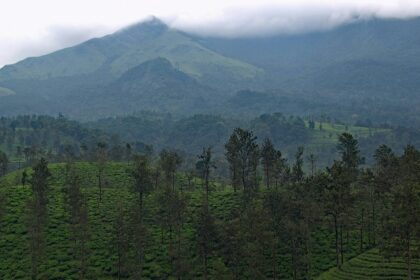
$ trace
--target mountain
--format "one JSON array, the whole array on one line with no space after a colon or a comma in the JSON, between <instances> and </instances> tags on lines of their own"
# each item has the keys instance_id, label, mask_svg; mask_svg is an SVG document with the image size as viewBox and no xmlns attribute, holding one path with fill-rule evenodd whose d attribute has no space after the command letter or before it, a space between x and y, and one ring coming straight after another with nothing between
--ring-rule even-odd
<instances>
[{"instance_id":1,"label":"mountain","mask_svg":"<svg viewBox=\"0 0 420 280\"><path fill-rule=\"evenodd\" d=\"M88 105L104 110L110 107L103 102L110 102L114 99L127 100L128 91L142 88L142 94L130 95L137 96L137 100L130 99L128 103L120 104L120 110L114 109L109 112L119 114L128 112L123 106L134 106L134 104L144 104L137 109L157 102L158 97L169 97L160 90L172 88L172 94L178 94L178 98L172 98L180 104L171 106L177 113L177 106L187 112L189 105L196 101L186 100L192 91L197 91L197 98L202 97L204 91L209 91L208 86L214 88L213 92L223 89L229 89L251 82L262 70L247 63L221 55L202 46L188 35L176 30L171 29L160 20L153 18L152 20L134 25L107 36L93 39L79 45L61 50L48 55L26 59L16 64L3 67L0 71L0 99L1 97L0 110L3 115L31 113L45 113L56 114L60 112L76 117L98 118ZM154 64L153 75L143 75L141 80L127 86L128 80L133 79L136 73ZM150 62L146 65L141 64L158 58L164 58L171 63L158 69L163 63ZM165 79L157 78L160 70L172 76ZM143 99L153 95L155 101ZM164 85L159 85L159 81L165 81ZM153 106L161 109L166 106ZM186 95L179 99L181 93ZM182 105L183 100L188 104ZM119 92L122 87L124 92ZM116 96L111 96L110 91ZM170 79L174 85L170 85Z\"/></svg>"},{"instance_id":2,"label":"mountain","mask_svg":"<svg viewBox=\"0 0 420 280\"><path fill-rule=\"evenodd\" d=\"M360 91L369 91L375 94L381 94L385 92L390 95L397 93L415 94L413 89L418 88L420 73L420 17L408 20L391 20L371 19L345 25L331 30L293 35L281 35L263 38L241 38L237 39L221 38L197 38L203 45L219 53L257 66L265 70L266 80L270 82L272 88L277 87L306 90L346 92L356 94Z\"/></svg>"},{"instance_id":3,"label":"mountain","mask_svg":"<svg viewBox=\"0 0 420 280\"><path fill-rule=\"evenodd\" d=\"M208 87L201 84L194 78L175 68L169 60L165 58L157 58L142 63L125 72L122 76L109 84L100 88L94 88L90 90L86 96L81 95L76 98L73 95L66 97L66 103L71 108L69 112L73 115L77 115L89 117L91 116L85 112L94 112L96 117L106 117L110 115L127 114L133 113L144 110L151 110L169 112L180 114L187 112L204 112L217 96L216 92Z\"/></svg>"},{"instance_id":4,"label":"mountain","mask_svg":"<svg viewBox=\"0 0 420 280\"><path fill-rule=\"evenodd\" d=\"M58 51L51 54L39 57L26 59L16 64L5 66L0 72L0 82L23 80L45 80L57 78L100 75L107 80L120 77L126 71L146 61L159 57L164 57L168 59L182 71L196 78L206 82L219 78L230 79L241 81L247 78L254 78L261 70L249 64L223 56L204 47L193 40L186 34L170 28L158 19L154 18L152 20L131 26L110 35L100 38L96 38L76 46Z\"/></svg>"},{"instance_id":5,"label":"mountain","mask_svg":"<svg viewBox=\"0 0 420 280\"><path fill-rule=\"evenodd\" d=\"M326 115L354 122L367 119L380 123L402 124L419 127L420 49L420 18L405 20L391 20L377 19L363 20L333 29L309 33L247 38L231 38L201 37L170 28L158 19L154 19L131 26L105 37L92 39L82 44L39 57L26 59L16 64L3 67L0 71L0 111L5 115L24 113L63 113L72 117L90 119L127 113L137 110L147 109L184 115L190 115L204 109L208 113L226 114L253 117L257 114L281 111L289 114ZM244 101L237 99L245 95Z\"/></svg>"}]
</instances>

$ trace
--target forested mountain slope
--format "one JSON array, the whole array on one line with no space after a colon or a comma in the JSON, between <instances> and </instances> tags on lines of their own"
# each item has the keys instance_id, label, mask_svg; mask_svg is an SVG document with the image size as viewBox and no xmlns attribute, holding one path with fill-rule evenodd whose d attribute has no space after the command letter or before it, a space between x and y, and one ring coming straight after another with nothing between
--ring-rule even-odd
<instances>
[{"instance_id":1,"label":"forested mountain slope","mask_svg":"<svg viewBox=\"0 0 420 280\"><path fill-rule=\"evenodd\" d=\"M279 111L272 108L276 106L287 114L305 114L318 115L322 113L343 119L356 121L370 119L377 123L384 122L418 127L420 55L419 45L420 19L414 18L407 20L394 20L374 19L362 20L333 29L302 34L295 34L248 38L204 38L171 29L158 19L137 24L105 37L93 39L79 45L37 58L29 58L16 64L3 67L0 71L0 109L3 114L13 114L29 112L56 114L62 112L76 118L90 119L126 113L122 108L129 107L140 110L151 104L166 104L156 110L185 115L194 114L195 102L205 96L212 97L212 101L204 100L206 112L240 115L255 114L255 110L231 101L239 90L250 89L263 93L258 101L258 114ZM129 86L116 86L128 75L143 65L153 64L163 58L170 62L169 67L185 75L171 75L173 86L165 80L159 81L155 75L136 77L137 81ZM126 95L127 88L136 88L137 93L130 99L118 97ZM178 100L166 100L168 88ZM94 105L99 113L95 114L87 108ZM156 75L167 75L166 69ZM110 103L115 103L115 108L110 107Z\"/></svg>"}]
</instances>

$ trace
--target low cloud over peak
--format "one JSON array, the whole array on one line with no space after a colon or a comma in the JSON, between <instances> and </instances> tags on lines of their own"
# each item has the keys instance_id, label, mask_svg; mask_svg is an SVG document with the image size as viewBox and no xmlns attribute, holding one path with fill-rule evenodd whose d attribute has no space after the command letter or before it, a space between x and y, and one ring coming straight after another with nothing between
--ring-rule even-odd
<instances>
[{"instance_id":1,"label":"low cloud over peak","mask_svg":"<svg viewBox=\"0 0 420 280\"><path fill-rule=\"evenodd\" d=\"M240 37L267 36L274 34L292 34L309 32L334 28L343 24L374 18L387 19L387 18L404 19L420 16L420 1L367 0L361 1L356 0L348 1L344 0L330 1L321 1L296 0L294 1L280 1L276 3L269 3L256 5L234 6L225 8L221 13L204 17L194 17L194 15L180 15L167 19L171 26L182 30L200 35L207 36Z\"/></svg>"},{"instance_id":2,"label":"low cloud over peak","mask_svg":"<svg viewBox=\"0 0 420 280\"><path fill-rule=\"evenodd\" d=\"M55 0L43 0L20 3L24 0L6 0L0 13L0 66L16 62L28 56L38 56L49 52L76 44L93 37L103 36L142 19L149 19L151 14L161 19L171 27L203 36L244 37L302 33L330 29L346 23L373 18L393 18L404 19L420 15L420 0L216 0L206 3L198 1L184 0L173 1L163 0L148 1L144 0L127 0L122 3L116 0L103 1L99 0L82 1L78 0L58 5Z\"/></svg>"}]
</instances>

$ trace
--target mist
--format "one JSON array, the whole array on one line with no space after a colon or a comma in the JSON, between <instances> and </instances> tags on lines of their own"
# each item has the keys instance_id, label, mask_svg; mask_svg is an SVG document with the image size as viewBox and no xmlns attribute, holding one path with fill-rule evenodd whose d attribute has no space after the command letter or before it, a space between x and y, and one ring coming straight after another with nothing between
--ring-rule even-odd
<instances>
[{"instance_id":1,"label":"mist","mask_svg":"<svg viewBox=\"0 0 420 280\"><path fill-rule=\"evenodd\" d=\"M204 4L188 0L172 2L161 0L151 3L144 1L129 0L124 2L112 1L105 2L97 0L90 1L88 5L82 0L73 1L71 5L65 7L57 6L53 0L40 0L38 5L27 8L35 11L20 15L21 9L16 1L3 4L6 8L9 4L11 9L2 9L0 16L0 66L16 62L27 57L43 55L59 49L74 45L94 37L99 37L115 31L127 25L146 19L152 14L161 19L173 28L198 35L205 36L240 37L267 36L275 34L296 34L330 29L348 23L375 18L386 19L390 18L399 19L405 19L420 16L420 0L334 0L252 1L248 0L214 1Z\"/></svg>"}]
</instances>

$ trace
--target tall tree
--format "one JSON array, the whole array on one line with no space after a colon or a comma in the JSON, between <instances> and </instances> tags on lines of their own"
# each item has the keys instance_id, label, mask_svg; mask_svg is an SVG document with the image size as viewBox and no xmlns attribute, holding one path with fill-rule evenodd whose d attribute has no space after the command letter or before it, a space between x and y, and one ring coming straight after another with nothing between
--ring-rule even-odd
<instances>
[{"instance_id":1,"label":"tall tree","mask_svg":"<svg viewBox=\"0 0 420 280\"><path fill-rule=\"evenodd\" d=\"M402 157L399 159L398 174L400 174L398 181L392 188L390 199L390 207L387 209L383 229L383 240L381 246L382 251L386 256L391 257L400 256L405 260L407 267L407 279L413 279L412 263L413 258L420 257L420 247L419 245L420 235L420 152L412 146L407 146Z\"/></svg>"},{"instance_id":2,"label":"tall tree","mask_svg":"<svg viewBox=\"0 0 420 280\"><path fill-rule=\"evenodd\" d=\"M88 211L85 198L81 190L80 176L72 161L71 161L66 164L66 183L65 196L66 206L70 219L69 223L70 231L70 238L73 242L72 246L74 259L78 266L79 279L86 279L88 275L88 268L89 250L87 244L90 238L88 219Z\"/></svg>"},{"instance_id":3,"label":"tall tree","mask_svg":"<svg viewBox=\"0 0 420 280\"><path fill-rule=\"evenodd\" d=\"M373 245L376 245L377 239L376 235L378 226L377 222L384 211L383 207L389 204L388 197L393 185L395 186L396 180L399 176L398 171L398 161L397 156L393 153L392 149L385 145L380 145L376 150L374 154L375 164L373 168L374 175L371 193L371 207L370 205L371 213L372 241Z\"/></svg>"},{"instance_id":4,"label":"tall tree","mask_svg":"<svg viewBox=\"0 0 420 280\"><path fill-rule=\"evenodd\" d=\"M295 183L301 182L304 178L303 163L304 163L303 156L304 149L303 146L299 146L295 155L295 163L293 164L292 171L292 181Z\"/></svg>"},{"instance_id":5,"label":"tall tree","mask_svg":"<svg viewBox=\"0 0 420 280\"><path fill-rule=\"evenodd\" d=\"M125 158L127 161L128 163L131 159L132 155L132 147L130 143L126 143L125 148Z\"/></svg>"},{"instance_id":6,"label":"tall tree","mask_svg":"<svg viewBox=\"0 0 420 280\"><path fill-rule=\"evenodd\" d=\"M104 142L100 142L97 144L96 153L96 157L97 171L99 194L99 200L101 203L102 199L103 189L105 182L105 170L107 162L107 146Z\"/></svg>"},{"instance_id":7,"label":"tall tree","mask_svg":"<svg viewBox=\"0 0 420 280\"><path fill-rule=\"evenodd\" d=\"M258 186L257 177L257 171L258 163L260 156L258 144L256 143L257 137L255 137L251 131L245 130L240 128L236 128L230 138L228 142L225 146L227 151L226 155L229 162L234 165L235 172L239 172L240 181L244 190L248 197L249 197L252 192L256 190Z\"/></svg>"},{"instance_id":8,"label":"tall tree","mask_svg":"<svg viewBox=\"0 0 420 280\"><path fill-rule=\"evenodd\" d=\"M340 223L340 245L341 263L345 262L344 261L343 231L347 230L347 237L351 226L352 220L352 211L356 210L362 212L364 211L363 207L360 209L354 209L355 198L352 189L357 185L359 173L360 172L359 165L364 163L364 158L361 157L359 147L358 140L353 137L350 133L344 133L339 136L337 149L341 156L341 163L342 167L339 182L340 190L339 192L338 203L343 211L339 221ZM360 217L365 216L361 214Z\"/></svg>"},{"instance_id":9,"label":"tall tree","mask_svg":"<svg viewBox=\"0 0 420 280\"><path fill-rule=\"evenodd\" d=\"M132 256L129 261L130 265L129 264L130 269L129 269L131 276L135 279L142 279L145 254L146 247L148 242L148 231L143 219L144 213L143 209L140 209L140 205L136 202L131 208L130 214L129 227L129 242L130 248L133 252Z\"/></svg>"},{"instance_id":10,"label":"tall tree","mask_svg":"<svg viewBox=\"0 0 420 280\"><path fill-rule=\"evenodd\" d=\"M202 180L204 184L206 195L206 200L208 204L209 186L209 182L211 169L216 167L213 161L212 160L212 152L211 147L207 147L209 148L203 148L203 149L202 153L198 156L198 160L196 164L196 169L198 170Z\"/></svg>"},{"instance_id":11,"label":"tall tree","mask_svg":"<svg viewBox=\"0 0 420 280\"><path fill-rule=\"evenodd\" d=\"M0 177L5 175L8 169L8 166L9 162L8 158L6 154L0 150Z\"/></svg>"},{"instance_id":12,"label":"tall tree","mask_svg":"<svg viewBox=\"0 0 420 280\"><path fill-rule=\"evenodd\" d=\"M272 142L269 138L265 138L267 139L264 139L263 144L261 148L261 159L264 170L265 179L266 187L270 189L270 184L271 180L270 180L273 176L277 153Z\"/></svg>"},{"instance_id":13,"label":"tall tree","mask_svg":"<svg viewBox=\"0 0 420 280\"><path fill-rule=\"evenodd\" d=\"M316 171L316 164L317 158L312 152L307 158L308 162L309 161L311 173L311 176L314 176Z\"/></svg>"},{"instance_id":14,"label":"tall tree","mask_svg":"<svg viewBox=\"0 0 420 280\"><path fill-rule=\"evenodd\" d=\"M47 197L48 179L51 175L49 170L47 161L43 158L33 167L33 174L30 182L32 189L32 197L28 202L27 206L28 214L28 225L29 241L31 257L31 278L35 280L38 278L39 272L39 268L45 256L45 228L47 220Z\"/></svg>"},{"instance_id":15,"label":"tall tree","mask_svg":"<svg viewBox=\"0 0 420 280\"><path fill-rule=\"evenodd\" d=\"M209 270L208 267L208 261L211 254L213 250L214 242L217 234L215 224L215 219L211 214L208 206L207 201L204 201L200 210L196 223L196 239L198 251L199 255L203 261L203 271L204 279L208 279Z\"/></svg>"},{"instance_id":16,"label":"tall tree","mask_svg":"<svg viewBox=\"0 0 420 280\"><path fill-rule=\"evenodd\" d=\"M325 202L324 207L326 214L332 217L333 221L335 237L336 267L341 267L344 261L343 242L343 229L346 218L346 213L350 212L348 208L352 201L352 196L346 171L344 164L340 161L335 161L332 167L326 169L329 176L329 182L326 186L325 195Z\"/></svg>"},{"instance_id":17,"label":"tall tree","mask_svg":"<svg viewBox=\"0 0 420 280\"><path fill-rule=\"evenodd\" d=\"M238 135L237 133L233 133L230 137L228 141L225 145L225 151L226 149L225 155L227 160L229 164L229 168L231 175L231 183L235 192L236 192L240 185L240 181L239 160L239 140Z\"/></svg>"},{"instance_id":18,"label":"tall tree","mask_svg":"<svg viewBox=\"0 0 420 280\"><path fill-rule=\"evenodd\" d=\"M129 258L128 254L129 250L129 230L127 220L126 210L123 205L121 200L118 200L116 207L116 214L114 219L113 228L113 248L115 253L117 257L116 264L115 262L116 267L117 279L125 278L128 276L129 268L128 264Z\"/></svg>"},{"instance_id":19,"label":"tall tree","mask_svg":"<svg viewBox=\"0 0 420 280\"><path fill-rule=\"evenodd\" d=\"M182 157L176 152L174 151L162 150L160 154L160 165L165 175L166 186L168 187L172 186L172 189L175 190L176 171L182 163L183 161Z\"/></svg>"},{"instance_id":20,"label":"tall tree","mask_svg":"<svg viewBox=\"0 0 420 280\"><path fill-rule=\"evenodd\" d=\"M133 179L134 179L134 183L133 188L134 192L138 194L138 200L141 212L143 205L143 198L145 194L152 190L153 186L152 177L152 173L148 157L143 155L135 155L133 159L133 165L132 169L130 173Z\"/></svg>"},{"instance_id":21,"label":"tall tree","mask_svg":"<svg viewBox=\"0 0 420 280\"><path fill-rule=\"evenodd\" d=\"M275 185L276 189L277 189L279 185L286 183L290 178L290 168L288 164L287 165L286 160L287 159L283 158L281 151L277 151L275 157L274 168L273 172L274 174Z\"/></svg>"},{"instance_id":22,"label":"tall tree","mask_svg":"<svg viewBox=\"0 0 420 280\"><path fill-rule=\"evenodd\" d=\"M347 169L351 171L355 171L356 172L359 165L363 163L364 159L360 156L360 151L358 145L358 141L349 133L344 133L339 136L337 148L341 156L341 160L344 164Z\"/></svg>"}]
</instances>

